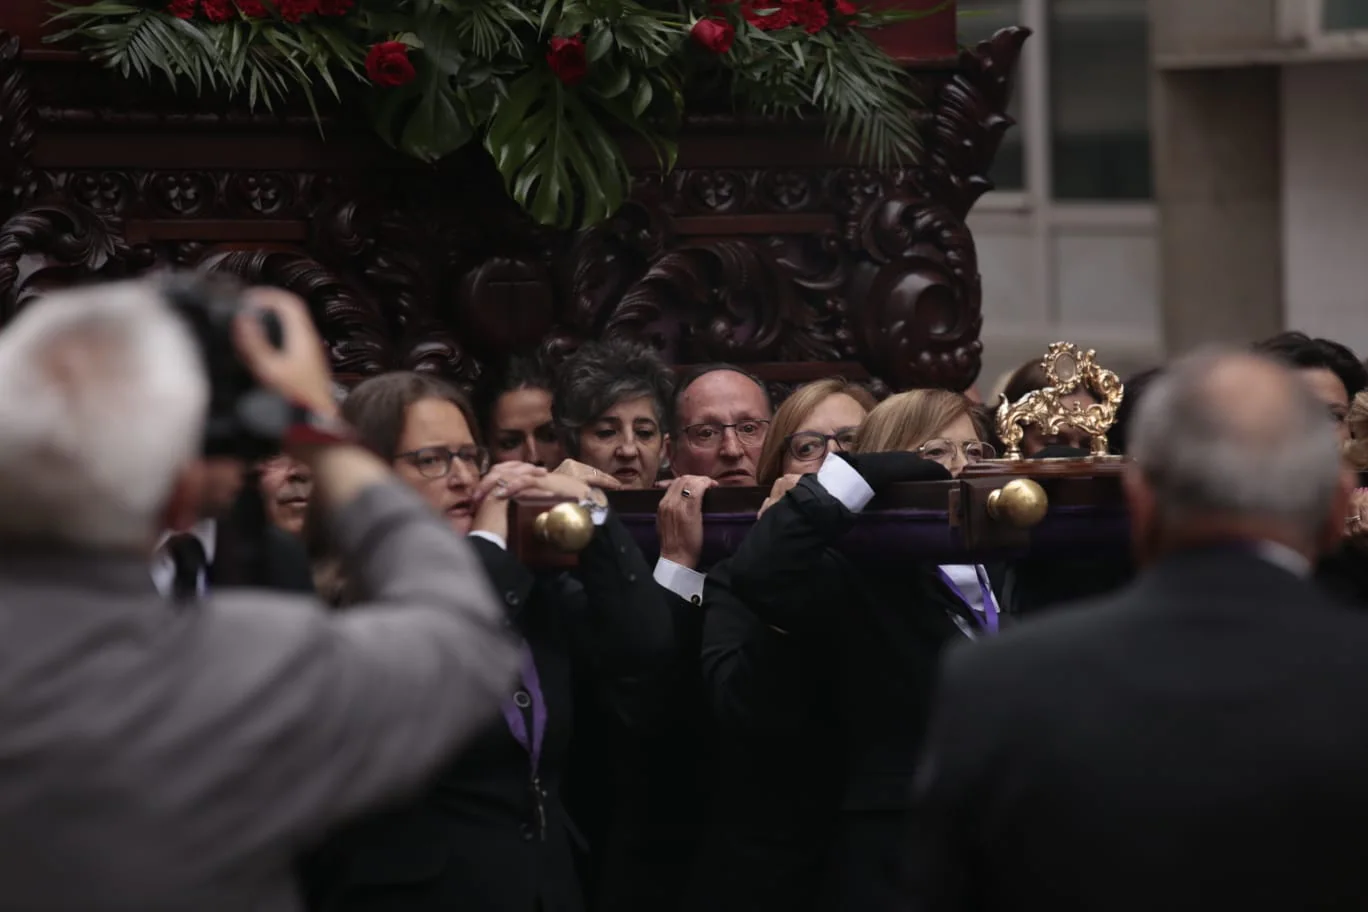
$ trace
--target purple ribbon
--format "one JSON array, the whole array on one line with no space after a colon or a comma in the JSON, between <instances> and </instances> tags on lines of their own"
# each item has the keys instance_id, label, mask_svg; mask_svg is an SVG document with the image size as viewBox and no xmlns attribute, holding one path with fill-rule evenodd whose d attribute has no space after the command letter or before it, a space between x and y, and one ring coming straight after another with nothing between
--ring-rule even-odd
<instances>
[{"instance_id":1,"label":"purple ribbon","mask_svg":"<svg viewBox=\"0 0 1368 912\"><path fill-rule=\"evenodd\" d=\"M530 646L524 644L522 648L522 688L503 703L503 714L513 736L528 752L534 772L539 770L539 761L546 725L546 708L538 673ZM531 708L532 732L529 738L524 710ZM519 697L524 699L528 705L520 705Z\"/></svg>"},{"instance_id":2,"label":"purple ribbon","mask_svg":"<svg viewBox=\"0 0 1368 912\"><path fill-rule=\"evenodd\" d=\"M973 601L942 567L937 567L942 580L969 608L981 627L991 634L997 633L999 628L999 608L986 572L982 565L974 565L979 584L982 602L981 607L976 607Z\"/></svg>"}]
</instances>

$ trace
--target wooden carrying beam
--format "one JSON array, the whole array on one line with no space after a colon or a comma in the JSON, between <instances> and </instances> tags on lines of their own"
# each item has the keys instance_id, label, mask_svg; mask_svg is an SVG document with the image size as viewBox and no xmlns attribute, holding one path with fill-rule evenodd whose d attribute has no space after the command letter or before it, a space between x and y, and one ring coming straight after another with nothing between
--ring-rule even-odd
<instances>
[{"instance_id":1,"label":"wooden carrying beam","mask_svg":"<svg viewBox=\"0 0 1368 912\"><path fill-rule=\"evenodd\" d=\"M1124 461L1082 459L994 463L974 467L957 480L901 484L880 495L862 513L840 546L864 557L897 559L911 556L940 563L970 563L1035 555L1081 557L1125 554L1129 542L1120 479ZM704 494L705 528L703 563L713 563L732 553L753 524L768 491L761 488L713 488ZM540 519L560 502L518 499L510 521L510 545L524 562L537 569L574 567L574 552L551 541L572 523ZM657 555L656 510L663 491L650 490L609 493L609 502L649 559Z\"/></svg>"}]
</instances>

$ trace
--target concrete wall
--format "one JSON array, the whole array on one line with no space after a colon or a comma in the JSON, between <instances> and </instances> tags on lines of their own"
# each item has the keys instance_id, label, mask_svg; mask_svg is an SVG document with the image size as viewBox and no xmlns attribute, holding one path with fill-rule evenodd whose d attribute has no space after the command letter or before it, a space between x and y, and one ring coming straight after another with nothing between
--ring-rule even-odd
<instances>
[{"instance_id":1,"label":"concrete wall","mask_svg":"<svg viewBox=\"0 0 1368 912\"><path fill-rule=\"evenodd\" d=\"M1285 319L1287 327L1338 339L1368 357L1368 122L1362 102L1368 95L1368 62L1288 66L1283 70L1282 89L1283 232Z\"/></svg>"}]
</instances>

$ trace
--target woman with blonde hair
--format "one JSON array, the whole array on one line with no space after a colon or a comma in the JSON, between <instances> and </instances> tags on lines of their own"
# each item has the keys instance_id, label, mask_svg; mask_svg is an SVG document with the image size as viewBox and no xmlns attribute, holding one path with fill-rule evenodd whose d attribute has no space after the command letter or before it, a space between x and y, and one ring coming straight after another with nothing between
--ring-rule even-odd
<instances>
[{"instance_id":1,"label":"woman with blonde hair","mask_svg":"<svg viewBox=\"0 0 1368 912\"><path fill-rule=\"evenodd\" d=\"M832 377L809 383L795 390L783 403L774 416L757 464L757 483L762 486L773 484L781 475L799 474L816 469L829 451L849 449L865 417L876 405L875 399L867 390L840 377Z\"/></svg>"},{"instance_id":2,"label":"woman with blonde hair","mask_svg":"<svg viewBox=\"0 0 1368 912\"><path fill-rule=\"evenodd\" d=\"M804 748L788 751L804 759L809 790L830 798L831 806L808 811L827 826L823 891L817 908L848 908L879 912L899 906L899 885L896 879L908 827L915 767L941 649L949 642L996 632L999 600L983 567L938 566L916 550L869 555L835 547L859 511L886 484L907 480L951 479L967 465L993 455L975 420L975 405L961 394L938 390L915 390L890 397L870 411L847 452L832 451L818 464L780 478L772 492L779 495L730 557L710 573L708 613L733 598L757 619L738 655L730 708L714 694L714 707L728 709L736 725L749 724L752 739L770 738L775 718L790 719Z\"/></svg>"}]
</instances>

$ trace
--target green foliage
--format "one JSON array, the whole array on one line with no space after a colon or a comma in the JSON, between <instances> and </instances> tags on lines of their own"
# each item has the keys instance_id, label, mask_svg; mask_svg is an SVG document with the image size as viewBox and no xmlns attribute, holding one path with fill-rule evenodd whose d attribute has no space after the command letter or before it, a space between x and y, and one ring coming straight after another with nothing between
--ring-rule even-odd
<instances>
[{"instance_id":1,"label":"green foliage","mask_svg":"<svg viewBox=\"0 0 1368 912\"><path fill-rule=\"evenodd\" d=\"M746 22L737 3L702 0L360 0L345 17L308 16L294 24L274 14L260 18L237 17L223 23L175 18L163 2L71 1L56 5L54 41L79 40L91 57L126 77L167 82L179 91L222 93L268 109L298 93L313 107L319 84L338 100L352 96L347 84L367 87L362 98L377 134L396 149L425 162L436 162L472 142L481 142L493 157L511 196L541 223L567 228L604 221L627 199L631 182L621 143L643 143L667 172L675 163L687 87L726 84L743 109L781 115L822 114L831 141L850 142L864 159L880 168L911 160L918 150L914 96L908 76L862 30L940 11L863 10L811 35L797 27L763 31ZM370 84L366 71L367 49L384 40L404 43L415 74L411 83L390 87ZM573 86L560 81L547 58L551 38L583 39L588 76ZM717 56L689 40L690 31L698 17L726 18L737 30L730 52Z\"/></svg>"}]
</instances>

